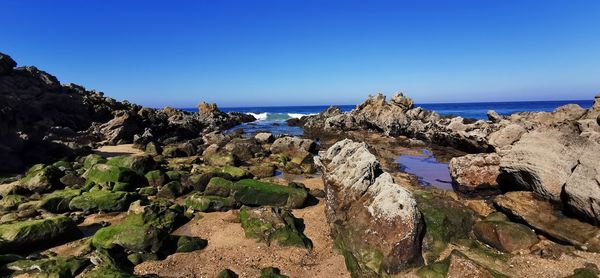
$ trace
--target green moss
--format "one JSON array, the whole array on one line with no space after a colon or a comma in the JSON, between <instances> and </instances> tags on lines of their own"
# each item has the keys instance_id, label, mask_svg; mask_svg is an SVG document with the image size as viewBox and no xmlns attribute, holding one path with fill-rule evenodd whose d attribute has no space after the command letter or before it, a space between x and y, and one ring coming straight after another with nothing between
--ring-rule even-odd
<instances>
[{"instance_id":1,"label":"green moss","mask_svg":"<svg viewBox=\"0 0 600 278\"><path fill-rule=\"evenodd\" d=\"M111 165L102 164L98 164L93 166L85 172L83 176L86 180L86 184L94 183L100 185L113 185L118 182L123 182L132 183L138 185L142 184L140 177L134 172L129 169Z\"/></svg>"},{"instance_id":2,"label":"green moss","mask_svg":"<svg viewBox=\"0 0 600 278\"><path fill-rule=\"evenodd\" d=\"M88 212L91 211L103 211L107 212L114 211L125 211L133 199L134 199L132 194L125 192L114 192L102 190L98 190L94 191L86 192L79 196L74 197L69 204L69 208L72 210L80 210Z\"/></svg>"},{"instance_id":3,"label":"green moss","mask_svg":"<svg viewBox=\"0 0 600 278\"><path fill-rule=\"evenodd\" d=\"M53 166L46 166L42 164L38 164L31 167L28 171L25 177L21 178L18 182L20 186L25 188L28 190L36 192L47 192L51 190L61 186L60 179L63 173L57 167Z\"/></svg>"},{"instance_id":4,"label":"green moss","mask_svg":"<svg viewBox=\"0 0 600 278\"><path fill-rule=\"evenodd\" d=\"M131 169L139 175L143 175L149 171L153 170L155 167L155 162L151 156L143 155L145 156L135 155L124 155L120 156L110 157L106 163L108 165Z\"/></svg>"},{"instance_id":5,"label":"green moss","mask_svg":"<svg viewBox=\"0 0 600 278\"><path fill-rule=\"evenodd\" d=\"M23 203L25 201L25 197L20 195L7 195L0 199L0 210L11 210L17 208L19 204Z\"/></svg>"},{"instance_id":6,"label":"green moss","mask_svg":"<svg viewBox=\"0 0 600 278\"><path fill-rule=\"evenodd\" d=\"M113 186L112 191L116 192L119 191L128 192L132 192L136 190L136 187L132 184L128 182L116 182Z\"/></svg>"},{"instance_id":7,"label":"green moss","mask_svg":"<svg viewBox=\"0 0 600 278\"><path fill-rule=\"evenodd\" d=\"M58 213L69 211L69 204L74 197L81 195L81 190L77 189L66 189L62 190L58 190L44 196L41 200L39 206L41 208L51 212Z\"/></svg>"},{"instance_id":8,"label":"green moss","mask_svg":"<svg viewBox=\"0 0 600 278\"><path fill-rule=\"evenodd\" d=\"M88 169L97 164L102 164L107 162L107 160L99 155L95 154L91 154L87 156L86 156L83 163L83 167L86 169Z\"/></svg>"},{"instance_id":9,"label":"green moss","mask_svg":"<svg viewBox=\"0 0 600 278\"><path fill-rule=\"evenodd\" d=\"M448 271L450 261L450 257L447 257L447 258L441 261L435 262L425 266L421 267L416 273L417 276L423 278L445 278Z\"/></svg>"},{"instance_id":10,"label":"green moss","mask_svg":"<svg viewBox=\"0 0 600 278\"><path fill-rule=\"evenodd\" d=\"M206 247L208 243L208 241L204 239L198 237L194 237L182 236L178 238L177 244L177 248L176 252L191 252L193 251L202 249Z\"/></svg>"},{"instance_id":11,"label":"green moss","mask_svg":"<svg viewBox=\"0 0 600 278\"><path fill-rule=\"evenodd\" d=\"M147 196L145 197L156 195L157 193L157 189L151 186L147 186L149 187L144 187L139 189L138 192L141 196Z\"/></svg>"},{"instance_id":12,"label":"green moss","mask_svg":"<svg viewBox=\"0 0 600 278\"><path fill-rule=\"evenodd\" d=\"M303 206L308 194L307 194L306 190L270 183L249 179L245 179L235 183L233 189L233 195L235 200L240 203L246 205L260 206L264 205L275 206L283 206L293 208L299 208Z\"/></svg>"},{"instance_id":13,"label":"green moss","mask_svg":"<svg viewBox=\"0 0 600 278\"><path fill-rule=\"evenodd\" d=\"M236 273L229 269L225 269L219 273L216 277L217 278L236 278L238 277Z\"/></svg>"},{"instance_id":14,"label":"green moss","mask_svg":"<svg viewBox=\"0 0 600 278\"><path fill-rule=\"evenodd\" d=\"M598 276L596 272L594 270L586 268L579 268L574 270L574 274L566 277L564 278L597 278Z\"/></svg>"},{"instance_id":15,"label":"green moss","mask_svg":"<svg viewBox=\"0 0 600 278\"><path fill-rule=\"evenodd\" d=\"M214 211L226 211L237 207L236 201L231 198L227 198L218 196L209 196L201 195L196 193L186 198L185 205L197 211L207 212Z\"/></svg>"},{"instance_id":16,"label":"green moss","mask_svg":"<svg viewBox=\"0 0 600 278\"><path fill-rule=\"evenodd\" d=\"M207 195L219 196L224 197L229 197L234 183L230 181L220 177L214 177L209 181L204 192Z\"/></svg>"},{"instance_id":17,"label":"green moss","mask_svg":"<svg viewBox=\"0 0 600 278\"><path fill-rule=\"evenodd\" d=\"M338 225L336 226L334 238L334 246L341 252L344 257L346 268L350 272L352 277L381 277L385 273L382 267L384 254L381 251L373 248L361 240L355 240L361 237L356 235L360 231L353 230L348 226L342 227Z\"/></svg>"},{"instance_id":18,"label":"green moss","mask_svg":"<svg viewBox=\"0 0 600 278\"><path fill-rule=\"evenodd\" d=\"M160 206L152 205L149 209L145 209L144 212L139 214L133 213L128 214L124 221L119 224L103 228L97 231L92 240L92 245L97 248L106 249L111 249L116 246L120 246L131 252L145 252L156 253L161 249L164 240L168 237L174 226L179 212Z\"/></svg>"},{"instance_id":19,"label":"green moss","mask_svg":"<svg viewBox=\"0 0 600 278\"><path fill-rule=\"evenodd\" d=\"M148 183L150 186L159 187L164 185L167 181L167 176L160 170L153 170L145 174L145 178L147 179Z\"/></svg>"},{"instance_id":20,"label":"green moss","mask_svg":"<svg viewBox=\"0 0 600 278\"><path fill-rule=\"evenodd\" d=\"M79 273L83 268L89 264L89 260L68 256L70 257L59 256L58 257L46 258L35 260L21 260L10 263L6 265L7 269L15 271L19 273L27 273L33 275L36 277L73 277Z\"/></svg>"},{"instance_id":21,"label":"green moss","mask_svg":"<svg viewBox=\"0 0 600 278\"><path fill-rule=\"evenodd\" d=\"M417 201L417 205L424 217L426 225L426 234L424 240L423 249L425 253L425 257L428 262L436 261L439 257L440 253L447 247L448 243L461 239L468 239L475 220L475 213L460 203L446 196L435 192L423 190L415 190L413 193Z\"/></svg>"},{"instance_id":22,"label":"green moss","mask_svg":"<svg viewBox=\"0 0 600 278\"><path fill-rule=\"evenodd\" d=\"M296 224L298 220L294 217L289 209L273 208L266 207L253 209L244 206L240 211L239 217L241 224L244 229L246 237L252 238L256 238L269 244L274 241L281 246L295 246L307 248L312 248L312 243L298 228Z\"/></svg>"},{"instance_id":23,"label":"green moss","mask_svg":"<svg viewBox=\"0 0 600 278\"><path fill-rule=\"evenodd\" d=\"M137 252L128 255L127 258L133 265L137 265L142 263L146 261L155 261L159 260L159 258L156 254L148 253L141 253Z\"/></svg>"},{"instance_id":24,"label":"green moss","mask_svg":"<svg viewBox=\"0 0 600 278\"><path fill-rule=\"evenodd\" d=\"M261 274L259 278L289 278L289 276L283 275L278 268L270 267L266 267L268 268L264 268L261 270Z\"/></svg>"},{"instance_id":25,"label":"green moss","mask_svg":"<svg viewBox=\"0 0 600 278\"><path fill-rule=\"evenodd\" d=\"M174 181L180 181L182 177L182 176L186 174L186 172L182 171L178 171L174 170L172 171L168 171L165 173L169 180Z\"/></svg>"},{"instance_id":26,"label":"green moss","mask_svg":"<svg viewBox=\"0 0 600 278\"><path fill-rule=\"evenodd\" d=\"M164 187L161 187L157 194L158 197L165 198L175 198L182 195L184 193L184 189L181 183L177 181L172 181L162 186Z\"/></svg>"},{"instance_id":27,"label":"green moss","mask_svg":"<svg viewBox=\"0 0 600 278\"><path fill-rule=\"evenodd\" d=\"M205 157L205 159L208 163L209 164L213 166L235 166L236 164L236 160L234 156L230 154L215 154L207 157Z\"/></svg>"},{"instance_id":28,"label":"green moss","mask_svg":"<svg viewBox=\"0 0 600 278\"><path fill-rule=\"evenodd\" d=\"M30 247L37 244L41 244L43 245L68 236L77 236L77 229L74 222L70 218L63 216L58 216L50 218L34 220L22 221L9 224L4 224L0 225L0 253L5 253L15 249L21 251L25 250L19 248Z\"/></svg>"}]
</instances>

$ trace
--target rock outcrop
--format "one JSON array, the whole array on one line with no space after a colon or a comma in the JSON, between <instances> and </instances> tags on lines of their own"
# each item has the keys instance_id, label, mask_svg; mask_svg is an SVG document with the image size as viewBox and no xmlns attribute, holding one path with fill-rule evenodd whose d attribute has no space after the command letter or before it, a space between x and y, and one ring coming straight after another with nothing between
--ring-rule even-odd
<instances>
[{"instance_id":1,"label":"rock outcrop","mask_svg":"<svg viewBox=\"0 0 600 278\"><path fill-rule=\"evenodd\" d=\"M395 184L390 174L383 172L379 163L374 155L370 153L364 143L356 143L347 139L337 143L314 160L322 168L326 194L326 215L331 227L332 236L345 257L348 269L357 277L397 273L402 270L422 263L421 250L421 241L424 225L421 214L411 193L399 185Z\"/></svg>"},{"instance_id":2,"label":"rock outcrop","mask_svg":"<svg viewBox=\"0 0 600 278\"><path fill-rule=\"evenodd\" d=\"M497 182L497 178L500 172L499 171L500 157L495 153L491 153L489 154L470 154L465 156L454 158L450 161L449 166L451 176L455 187L459 192L466 193L492 194L499 192L499 187Z\"/></svg>"},{"instance_id":3,"label":"rock outcrop","mask_svg":"<svg viewBox=\"0 0 600 278\"><path fill-rule=\"evenodd\" d=\"M7 55L0 53L0 122L0 161L0 172L15 172L32 163L53 161L57 157L73 157L77 154L74 150L91 144L102 143L114 144L121 143L132 143L135 136L142 138L144 134L155 134L155 137L144 137L145 143L153 141L170 142L186 140L199 137L205 132L228 129L242 122L255 121L254 116L238 113L223 113L214 104L199 113L192 113L170 108L157 110L106 97L101 92L89 91L81 86L73 84L61 84L56 77L34 67L16 67L16 62Z\"/></svg>"}]
</instances>

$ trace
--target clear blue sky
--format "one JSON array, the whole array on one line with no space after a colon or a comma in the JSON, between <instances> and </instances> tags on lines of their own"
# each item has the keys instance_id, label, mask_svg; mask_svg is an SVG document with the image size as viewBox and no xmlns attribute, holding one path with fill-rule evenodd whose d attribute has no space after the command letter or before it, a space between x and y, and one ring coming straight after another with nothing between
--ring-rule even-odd
<instances>
[{"instance_id":1,"label":"clear blue sky","mask_svg":"<svg viewBox=\"0 0 600 278\"><path fill-rule=\"evenodd\" d=\"M109 96L155 107L165 106L190 107L202 100L216 102L222 106L250 106L336 104L354 104L364 99L369 93L403 91L419 102L452 102L532 100L591 99L600 91L600 1L554 0L392 1L312 0L202 1L107 1L92 0L50 1L4 0L2 4L0 51L9 54L22 65L34 65L55 75L63 82L72 82L103 91Z\"/></svg>"}]
</instances>

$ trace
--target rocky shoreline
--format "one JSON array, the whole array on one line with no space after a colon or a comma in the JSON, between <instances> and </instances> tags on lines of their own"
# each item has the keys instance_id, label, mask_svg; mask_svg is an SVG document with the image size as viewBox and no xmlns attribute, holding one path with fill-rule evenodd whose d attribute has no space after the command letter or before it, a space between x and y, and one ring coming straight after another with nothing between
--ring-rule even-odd
<instances>
[{"instance_id":1,"label":"rocky shoreline","mask_svg":"<svg viewBox=\"0 0 600 278\"><path fill-rule=\"evenodd\" d=\"M441 116L418 107L404 94L396 94L388 102L383 94L371 97L346 114L334 107L290 123L304 127L305 137L223 131L255 118L244 114L221 112L215 104L200 103L196 114L171 108L153 109L115 100L73 84L62 85L55 77L34 67L20 67L7 55L0 53L0 172L5 174L0 181L0 276L30 277L598 277L600 262L600 155L599 97L589 110L571 104L549 112L519 113L502 117L491 110L488 121ZM427 148L448 162L454 190L447 191L421 186L415 176L402 172L393 160L399 155L418 152Z\"/></svg>"}]
</instances>

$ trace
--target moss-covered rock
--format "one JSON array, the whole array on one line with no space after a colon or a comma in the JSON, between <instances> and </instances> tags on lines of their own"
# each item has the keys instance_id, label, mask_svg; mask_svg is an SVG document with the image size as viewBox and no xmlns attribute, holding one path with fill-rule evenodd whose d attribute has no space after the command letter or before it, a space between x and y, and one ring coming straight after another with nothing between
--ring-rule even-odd
<instances>
[{"instance_id":1,"label":"moss-covered rock","mask_svg":"<svg viewBox=\"0 0 600 278\"><path fill-rule=\"evenodd\" d=\"M275 172L276 168L274 165L267 163L263 163L261 164L255 165L251 165L248 170L255 177L260 178L264 178L271 177L275 176Z\"/></svg>"},{"instance_id":2,"label":"moss-covered rock","mask_svg":"<svg viewBox=\"0 0 600 278\"><path fill-rule=\"evenodd\" d=\"M86 184L90 184L93 183L97 185L104 185L110 187L119 182L129 183L137 187L141 187L145 186L147 182L145 178L141 177L135 172L127 168L104 164L98 164L93 166L85 172L83 176L86 180Z\"/></svg>"},{"instance_id":3,"label":"moss-covered rock","mask_svg":"<svg viewBox=\"0 0 600 278\"><path fill-rule=\"evenodd\" d=\"M137 252L128 255L127 258L133 265L137 265L147 261L156 261L160 259L156 254L150 253L141 253Z\"/></svg>"},{"instance_id":4,"label":"moss-covered rock","mask_svg":"<svg viewBox=\"0 0 600 278\"><path fill-rule=\"evenodd\" d=\"M158 197L165 198L170 198L172 199L180 196L184 193L184 189L180 182L176 181L171 181L160 188L157 194Z\"/></svg>"},{"instance_id":5,"label":"moss-covered rock","mask_svg":"<svg viewBox=\"0 0 600 278\"><path fill-rule=\"evenodd\" d=\"M0 211L5 210L3 211L12 210L18 207L18 205L24 202L26 198L24 196L11 194L12 195L7 195L3 197L0 200Z\"/></svg>"},{"instance_id":6,"label":"moss-covered rock","mask_svg":"<svg viewBox=\"0 0 600 278\"><path fill-rule=\"evenodd\" d=\"M7 269L14 272L13 274L21 274L26 273L34 277L74 277L90 263L88 259L72 257L73 256L56 256L58 257L45 258L33 260L19 260L6 265Z\"/></svg>"},{"instance_id":7,"label":"moss-covered rock","mask_svg":"<svg viewBox=\"0 0 600 278\"><path fill-rule=\"evenodd\" d=\"M145 177L148 182L148 185L151 186L156 187L160 187L164 185L168 180L167 176L160 170L154 170L152 171L146 172Z\"/></svg>"},{"instance_id":8,"label":"moss-covered rock","mask_svg":"<svg viewBox=\"0 0 600 278\"><path fill-rule=\"evenodd\" d=\"M156 195L158 191L155 187L149 186L148 187L144 187L139 189L138 192L141 196L147 196L145 197Z\"/></svg>"},{"instance_id":9,"label":"moss-covered rock","mask_svg":"<svg viewBox=\"0 0 600 278\"><path fill-rule=\"evenodd\" d=\"M238 203L253 206L261 206L265 205L270 206L279 206L293 208L299 208L303 206L308 194L306 190L298 188L296 188L250 179L245 179L235 183L231 194Z\"/></svg>"},{"instance_id":10,"label":"moss-covered rock","mask_svg":"<svg viewBox=\"0 0 600 278\"><path fill-rule=\"evenodd\" d=\"M109 250L99 249L90 254L91 261L95 263L95 267L88 271L81 273L78 277L87 278L136 278L141 277L133 274L133 266L125 255L119 252L114 252Z\"/></svg>"},{"instance_id":11,"label":"moss-covered rock","mask_svg":"<svg viewBox=\"0 0 600 278\"><path fill-rule=\"evenodd\" d=\"M109 212L116 211L126 211L131 201L136 198L133 194L125 192L115 192L103 190L96 190L94 191L86 192L79 196L74 197L69 204L69 208L72 210L81 210L86 212L99 211Z\"/></svg>"},{"instance_id":12,"label":"moss-covered rock","mask_svg":"<svg viewBox=\"0 0 600 278\"><path fill-rule=\"evenodd\" d=\"M282 274L281 275L281 271L277 268L272 267L269 267L261 269L261 274L259 278L288 278L290 277Z\"/></svg>"},{"instance_id":13,"label":"moss-covered rock","mask_svg":"<svg viewBox=\"0 0 600 278\"><path fill-rule=\"evenodd\" d=\"M503 218L501 213L493 213L484 220L476 223L473 227L473 232L477 239L501 251L507 252L511 252L519 250L528 249L539 241L534 231L528 227L524 225L508 221L505 215Z\"/></svg>"},{"instance_id":14,"label":"moss-covered rock","mask_svg":"<svg viewBox=\"0 0 600 278\"><path fill-rule=\"evenodd\" d=\"M69 238L71 239L80 235L80 233L75 224L70 218L63 216L50 217L52 218L23 221L7 224L0 225L0 253L21 252L28 250L27 248L46 246L53 243Z\"/></svg>"},{"instance_id":15,"label":"moss-covered rock","mask_svg":"<svg viewBox=\"0 0 600 278\"><path fill-rule=\"evenodd\" d=\"M412 193L417 201L417 205L424 217L426 225L426 234L423 243L424 258L429 262L437 261L441 252L447 247L448 243L461 239L468 239L475 220L475 213L460 203L440 193L423 190L416 190Z\"/></svg>"},{"instance_id":16,"label":"moss-covered rock","mask_svg":"<svg viewBox=\"0 0 600 278\"><path fill-rule=\"evenodd\" d=\"M28 171L25 176L18 181L19 186L30 191L35 192L48 192L56 189L62 187L60 179L64 173L54 166L46 166L42 164L38 164L31 167Z\"/></svg>"},{"instance_id":17,"label":"moss-covered rock","mask_svg":"<svg viewBox=\"0 0 600 278\"><path fill-rule=\"evenodd\" d=\"M193 251L202 249L206 247L208 243L208 241L204 239L198 237L194 237L182 236L178 238L177 243L177 247L176 252L191 252Z\"/></svg>"},{"instance_id":18,"label":"moss-covered rock","mask_svg":"<svg viewBox=\"0 0 600 278\"><path fill-rule=\"evenodd\" d=\"M217 278L236 278L239 276L236 273L229 269L224 269L224 270L218 273L216 277Z\"/></svg>"},{"instance_id":19,"label":"moss-covered rock","mask_svg":"<svg viewBox=\"0 0 600 278\"><path fill-rule=\"evenodd\" d=\"M246 237L258 239L267 243L275 242L281 246L294 246L306 248L312 248L312 242L302 233L297 224L299 220L295 218L289 209L270 207L265 207L255 208L243 207L240 211L239 217L241 224L244 229Z\"/></svg>"},{"instance_id":20,"label":"moss-covered rock","mask_svg":"<svg viewBox=\"0 0 600 278\"><path fill-rule=\"evenodd\" d=\"M597 278L598 276L598 274L595 270L587 268L579 268L574 270L574 274L571 275L564 278Z\"/></svg>"},{"instance_id":21,"label":"moss-covered rock","mask_svg":"<svg viewBox=\"0 0 600 278\"><path fill-rule=\"evenodd\" d=\"M68 173L66 174L60 178L60 182L66 186L71 187L80 187L84 185L86 181L86 180L75 173Z\"/></svg>"},{"instance_id":22,"label":"moss-covered rock","mask_svg":"<svg viewBox=\"0 0 600 278\"><path fill-rule=\"evenodd\" d=\"M218 153L203 157L209 165L214 166L236 166L237 162L235 158L232 154L223 154Z\"/></svg>"},{"instance_id":23,"label":"moss-covered rock","mask_svg":"<svg viewBox=\"0 0 600 278\"><path fill-rule=\"evenodd\" d=\"M84 169L88 169L97 164L103 164L107 162L107 160L101 156L96 154L91 154L87 156L86 156L84 160L83 165Z\"/></svg>"},{"instance_id":24,"label":"moss-covered rock","mask_svg":"<svg viewBox=\"0 0 600 278\"><path fill-rule=\"evenodd\" d=\"M106 163L106 164L123 168L127 168L132 170L138 174L143 175L148 172L155 169L156 163L152 157L148 155L124 155L120 156L110 157Z\"/></svg>"},{"instance_id":25,"label":"moss-covered rock","mask_svg":"<svg viewBox=\"0 0 600 278\"><path fill-rule=\"evenodd\" d=\"M52 164L52 166L56 167L60 170L63 171L68 170L72 170L73 168L71 163L67 161L63 160L61 160Z\"/></svg>"},{"instance_id":26,"label":"moss-covered rock","mask_svg":"<svg viewBox=\"0 0 600 278\"><path fill-rule=\"evenodd\" d=\"M252 177L251 173L241 168L232 166L224 166L220 167L208 166L198 166L191 170L195 173L203 173L210 174L214 177L220 177L235 181L243 179Z\"/></svg>"},{"instance_id":27,"label":"moss-covered rock","mask_svg":"<svg viewBox=\"0 0 600 278\"><path fill-rule=\"evenodd\" d=\"M205 194L208 195L224 197L228 197L231 195L231 191L233 187L234 183L226 179L219 177L215 177L211 179L210 179L204 191Z\"/></svg>"},{"instance_id":28,"label":"moss-covered rock","mask_svg":"<svg viewBox=\"0 0 600 278\"><path fill-rule=\"evenodd\" d=\"M196 211L206 212L219 211L227 211L233 209L237 207L236 201L232 198L216 196L208 196L195 193L188 197L185 202L186 207L191 208Z\"/></svg>"},{"instance_id":29,"label":"moss-covered rock","mask_svg":"<svg viewBox=\"0 0 600 278\"><path fill-rule=\"evenodd\" d=\"M180 181L187 173L183 171L173 170L171 171L167 171L165 174L170 181Z\"/></svg>"},{"instance_id":30,"label":"moss-covered rock","mask_svg":"<svg viewBox=\"0 0 600 278\"><path fill-rule=\"evenodd\" d=\"M158 253L163 246L164 241L168 239L170 233L176 225L177 219L182 212L172 208L169 203L159 204L157 202L143 208L143 213L129 213L123 222L119 224L103 228L97 231L92 240L92 245L97 248L106 249L111 249L117 246L124 248L128 253L141 252Z\"/></svg>"},{"instance_id":31,"label":"moss-covered rock","mask_svg":"<svg viewBox=\"0 0 600 278\"><path fill-rule=\"evenodd\" d=\"M73 189L67 188L62 190L58 190L46 195L40 200L39 207L46 210L50 212L59 213L69 211L69 204L73 198L78 197L81 193L81 189Z\"/></svg>"}]
</instances>

